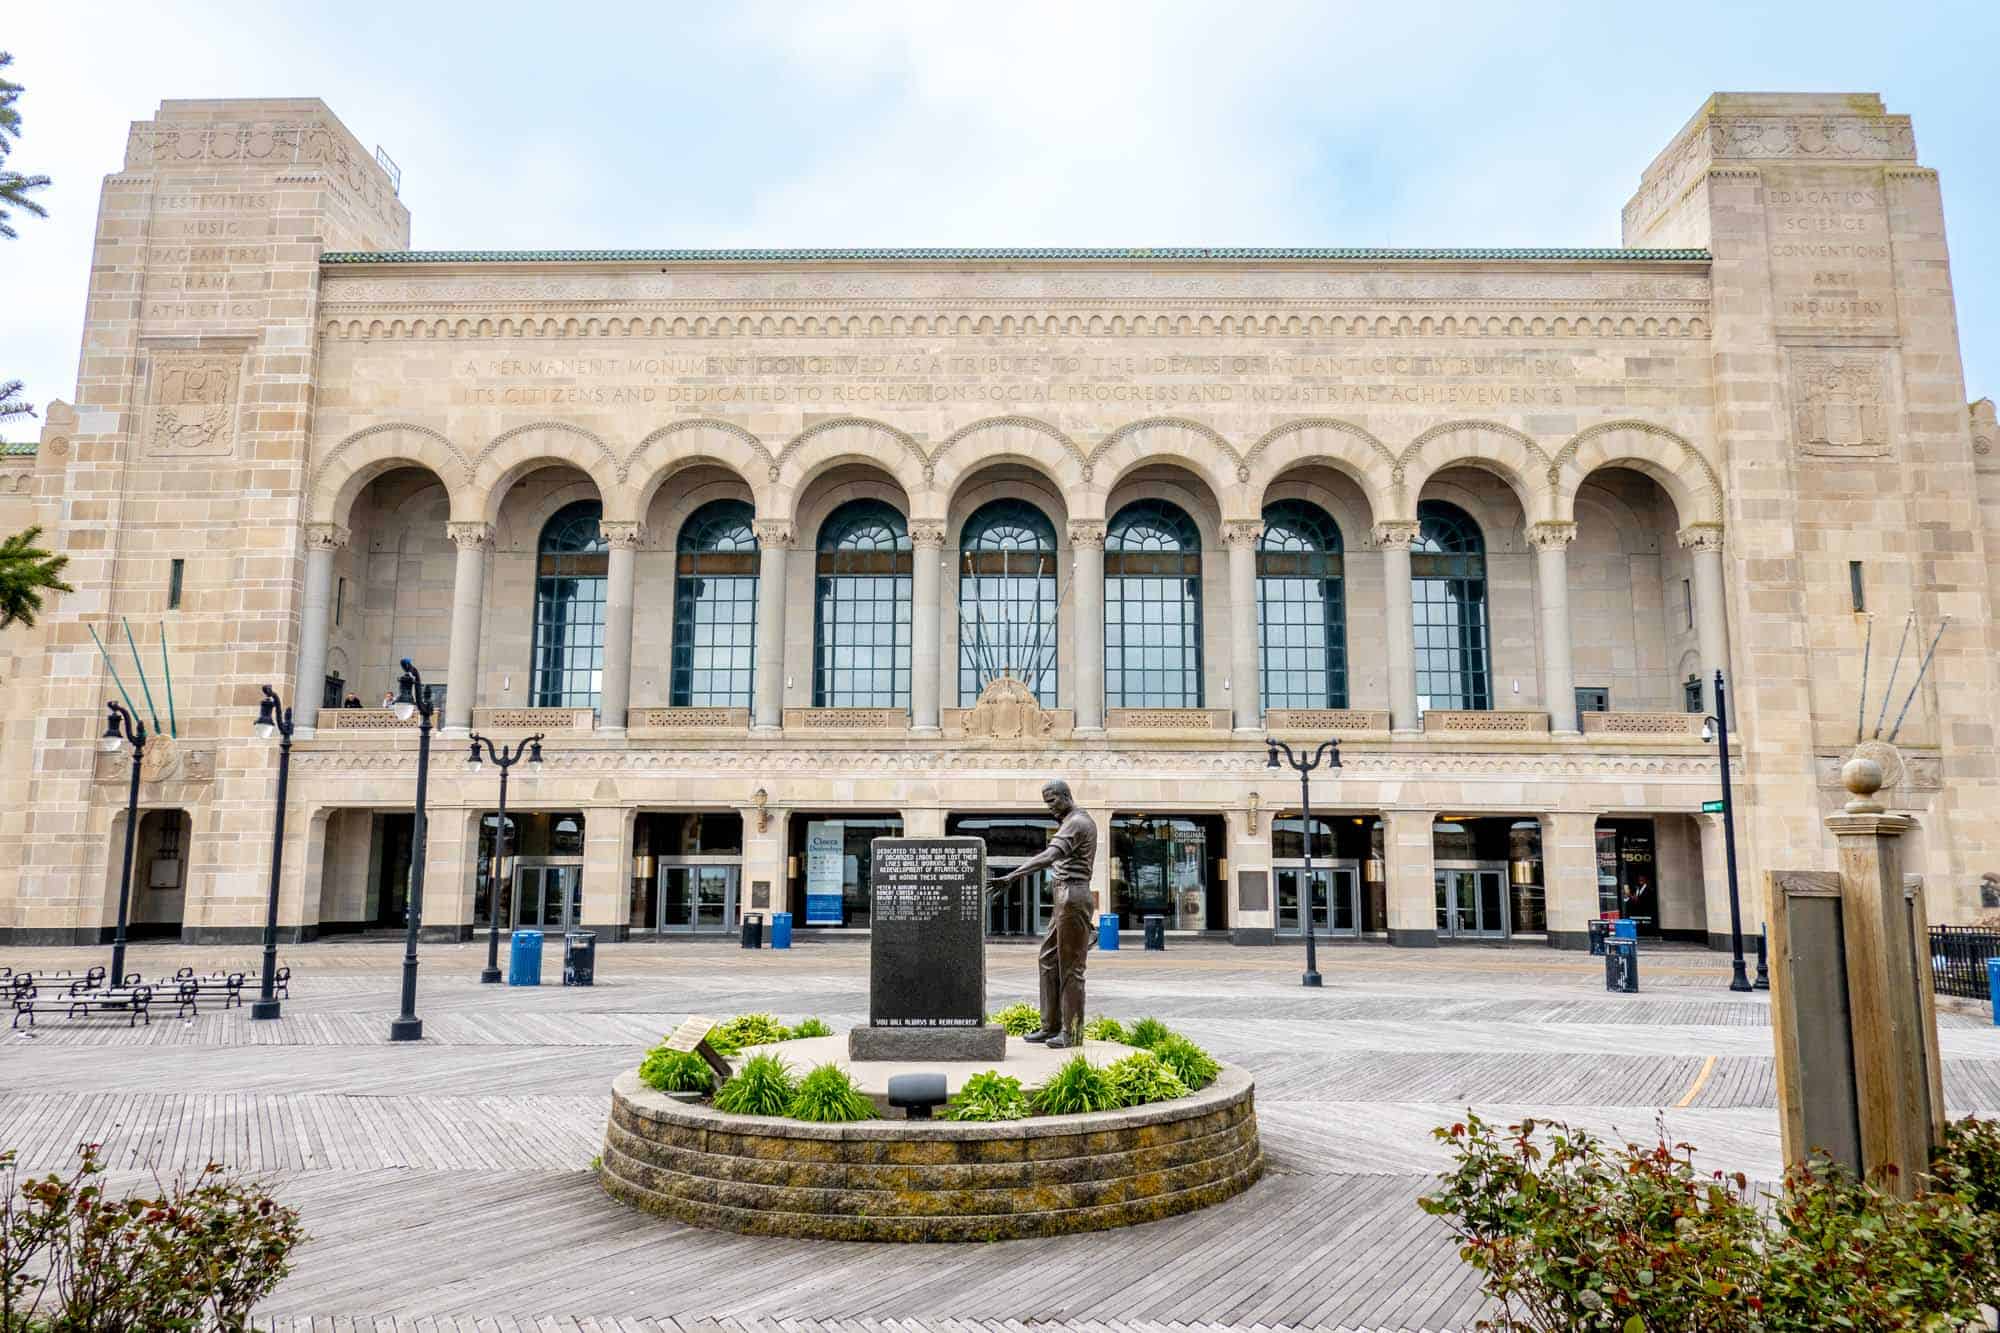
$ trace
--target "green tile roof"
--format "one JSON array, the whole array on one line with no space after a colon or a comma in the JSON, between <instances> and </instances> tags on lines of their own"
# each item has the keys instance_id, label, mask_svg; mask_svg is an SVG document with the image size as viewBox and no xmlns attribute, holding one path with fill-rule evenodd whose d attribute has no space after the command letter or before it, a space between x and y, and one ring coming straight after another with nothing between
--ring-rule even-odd
<instances>
[{"instance_id":1,"label":"green tile roof","mask_svg":"<svg viewBox=\"0 0 2000 1333\"><path fill-rule=\"evenodd\" d=\"M665 249L652 250L424 251L332 251L321 256L325 264L500 263L632 262L672 264L872 262L1043 261L1376 261L1480 261L1709 262L1709 251L1698 249L1542 248L1459 248L1435 249L1273 247L1046 248Z\"/></svg>"},{"instance_id":2,"label":"green tile roof","mask_svg":"<svg viewBox=\"0 0 2000 1333\"><path fill-rule=\"evenodd\" d=\"M33 441L0 441L0 457L36 456L38 452L38 443Z\"/></svg>"}]
</instances>

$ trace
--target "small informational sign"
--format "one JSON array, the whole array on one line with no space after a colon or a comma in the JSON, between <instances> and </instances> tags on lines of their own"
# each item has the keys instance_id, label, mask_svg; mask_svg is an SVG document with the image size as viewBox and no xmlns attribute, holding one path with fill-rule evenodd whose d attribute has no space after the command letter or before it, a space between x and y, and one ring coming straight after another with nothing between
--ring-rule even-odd
<instances>
[{"instance_id":1,"label":"small informational sign","mask_svg":"<svg viewBox=\"0 0 2000 1333\"><path fill-rule=\"evenodd\" d=\"M845 880L845 827L843 821L814 821L807 824L806 847L806 925L840 925L844 924L843 903Z\"/></svg>"},{"instance_id":2,"label":"small informational sign","mask_svg":"<svg viewBox=\"0 0 2000 1333\"><path fill-rule=\"evenodd\" d=\"M700 1055L720 1080L725 1081L733 1074L726 1060L705 1041L706 1035L716 1025L713 1017L693 1015L683 1022L663 1043L667 1049L678 1051L690 1051Z\"/></svg>"},{"instance_id":3,"label":"small informational sign","mask_svg":"<svg viewBox=\"0 0 2000 1333\"><path fill-rule=\"evenodd\" d=\"M1723 800L1719 799L1712 799L1702 802L1702 813L1724 813L1725 807Z\"/></svg>"},{"instance_id":4,"label":"small informational sign","mask_svg":"<svg viewBox=\"0 0 2000 1333\"><path fill-rule=\"evenodd\" d=\"M985 1003L984 960L985 847L981 838L883 838L872 840L872 896L870 1026L881 1028L977 1028L983 1023Z\"/></svg>"}]
</instances>

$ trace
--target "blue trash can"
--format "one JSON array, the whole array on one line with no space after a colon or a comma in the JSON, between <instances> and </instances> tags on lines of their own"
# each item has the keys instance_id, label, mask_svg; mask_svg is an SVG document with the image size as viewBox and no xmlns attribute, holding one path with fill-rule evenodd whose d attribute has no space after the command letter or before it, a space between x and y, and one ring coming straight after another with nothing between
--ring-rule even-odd
<instances>
[{"instance_id":1,"label":"blue trash can","mask_svg":"<svg viewBox=\"0 0 2000 1333\"><path fill-rule=\"evenodd\" d=\"M508 984L512 986L539 986L541 982L541 969L544 937L541 931L516 929L512 934L510 946Z\"/></svg>"},{"instance_id":2,"label":"blue trash can","mask_svg":"<svg viewBox=\"0 0 2000 1333\"><path fill-rule=\"evenodd\" d=\"M1119 948L1119 939L1120 917L1116 914L1104 913L1099 916L1098 931L1098 945L1100 949L1114 951Z\"/></svg>"},{"instance_id":3,"label":"blue trash can","mask_svg":"<svg viewBox=\"0 0 2000 1333\"><path fill-rule=\"evenodd\" d=\"M1638 936L1636 920L1622 918L1612 922L1613 930L1612 938L1619 940L1628 940L1636 942Z\"/></svg>"},{"instance_id":4,"label":"blue trash can","mask_svg":"<svg viewBox=\"0 0 2000 1333\"><path fill-rule=\"evenodd\" d=\"M1986 965L1989 988L1989 996L1992 1006L1995 1026L2000 1026L2000 958L1991 958L1986 961Z\"/></svg>"},{"instance_id":5,"label":"blue trash can","mask_svg":"<svg viewBox=\"0 0 2000 1333\"><path fill-rule=\"evenodd\" d=\"M776 949L787 949L791 946L792 936L792 914L788 912L773 912L771 916L771 948Z\"/></svg>"}]
</instances>

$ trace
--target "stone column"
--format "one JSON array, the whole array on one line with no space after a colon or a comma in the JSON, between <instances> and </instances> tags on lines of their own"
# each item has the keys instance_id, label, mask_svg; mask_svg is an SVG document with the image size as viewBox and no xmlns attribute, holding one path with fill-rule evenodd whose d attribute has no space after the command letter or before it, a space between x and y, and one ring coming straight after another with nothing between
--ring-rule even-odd
<instances>
[{"instance_id":1,"label":"stone column","mask_svg":"<svg viewBox=\"0 0 2000 1333\"><path fill-rule=\"evenodd\" d=\"M1574 522L1539 522L1529 527L1526 539L1536 552L1537 591L1543 654L1543 694L1552 734L1574 736L1581 730L1575 696L1571 629L1568 610L1566 549L1576 534Z\"/></svg>"},{"instance_id":2,"label":"stone column","mask_svg":"<svg viewBox=\"0 0 2000 1333\"><path fill-rule=\"evenodd\" d=\"M1392 945L1407 947L1436 946L1438 939L1433 847L1434 811L1428 810L1384 810L1384 855L1386 859L1389 939Z\"/></svg>"},{"instance_id":3,"label":"stone column","mask_svg":"<svg viewBox=\"0 0 2000 1333\"><path fill-rule=\"evenodd\" d=\"M599 531L609 547L606 593L605 654L600 693L598 731L616 737L625 734L630 702L636 562L636 552L644 537L644 527L635 521L601 522Z\"/></svg>"},{"instance_id":4,"label":"stone column","mask_svg":"<svg viewBox=\"0 0 2000 1333\"><path fill-rule=\"evenodd\" d=\"M1104 676L1104 570L1103 551L1107 527L1103 520L1071 520L1067 532L1074 560L1075 696L1073 702L1076 735L1101 734L1104 728L1105 681Z\"/></svg>"},{"instance_id":5,"label":"stone column","mask_svg":"<svg viewBox=\"0 0 2000 1333\"><path fill-rule=\"evenodd\" d=\"M918 522L909 526L913 552L912 609L911 623L912 643L911 735L921 737L940 736L941 609L940 602L942 552L946 534L942 523Z\"/></svg>"},{"instance_id":6,"label":"stone column","mask_svg":"<svg viewBox=\"0 0 2000 1333\"><path fill-rule=\"evenodd\" d=\"M301 618L301 637L292 704L296 736L303 738L314 734L323 691L330 630L335 553L348 545L352 534L345 526L328 523L308 523L304 531L306 553Z\"/></svg>"},{"instance_id":7,"label":"stone column","mask_svg":"<svg viewBox=\"0 0 2000 1333\"><path fill-rule=\"evenodd\" d=\"M1260 640L1257 603L1256 548L1264 530L1261 520L1228 522L1223 525L1223 539L1228 549L1231 602L1231 672L1230 687L1235 731L1260 736L1264 728L1260 692Z\"/></svg>"},{"instance_id":8,"label":"stone column","mask_svg":"<svg viewBox=\"0 0 2000 1333\"><path fill-rule=\"evenodd\" d=\"M1420 526L1415 520L1391 520L1375 524L1372 535L1383 556L1391 728L1395 733L1418 734L1422 729L1417 707L1410 548L1419 535Z\"/></svg>"},{"instance_id":9,"label":"stone column","mask_svg":"<svg viewBox=\"0 0 2000 1333\"><path fill-rule=\"evenodd\" d=\"M494 538L494 528L483 521L447 523L448 533L456 549L448 660L446 673L447 693L440 737L462 738L469 733L478 690L479 651L482 635L484 573Z\"/></svg>"},{"instance_id":10,"label":"stone column","mask_svg":"<svg viewBox=\"0 0 2000 1333\"><path fill-rule=\"evenodd\" d=\"M1548 941L1552 948L1583 949L1588 947L1588 922L1599 915L1595 830L1598 817L1594 812L1557 812L1542 816L1542 857Z\"/></svg>"},{"instance_id":11,"label":"stone column","mask_svg":"<svg viewBox=\"0 0 2000 1333\"><path fill-rule=\"evenodd\" d=\"M1086 811L1098 827L1098 840L1093 859L1091 879L1098 915L1115 911L1111 880L1112 825L1116 812L1111 806L1089 807ZM1121 922L1121 928L1134 923Z\"/></svg>"},{"instance_id":12,"label":"stone column","mask_svg":"<svg viewBox=\"0 0 2000 1333\"><path fill-rule=\"evenodd\" d=\"M1680 545L1690 553L1694 614L1701 660L1705 705L1712 712L1715 705L1712 683L1715 671L1722 670L1733 689L1734 679L1728 668L1727 623L1723 569L1723 527L1719 524L1695 524L1679 530L1677 537Z\"/></svg>"},{"instance_id":13,"label":"stone column","mask_svg":"<svg viewBox=\"0 0 2000 1333\"><path fill-rule=\"evenodd\" d=\"M786 622L785 618L787 554L794 541L793 525L787 520L757 520L754 524L760 551L754 675L753 731L772 735L781 730L784 694Z\"/></svg>"}]
</instances>

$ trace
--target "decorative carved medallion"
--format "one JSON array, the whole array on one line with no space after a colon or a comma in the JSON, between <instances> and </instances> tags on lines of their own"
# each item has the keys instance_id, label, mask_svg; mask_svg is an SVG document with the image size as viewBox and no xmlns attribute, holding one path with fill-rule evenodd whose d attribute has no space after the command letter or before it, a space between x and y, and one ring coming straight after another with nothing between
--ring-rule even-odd
<instances>
[{"instance_id":1,"label":"decorative carved medallion","mask_svg":"<svg viewBox=\"0 0 2000 1333\"><path fill-rule=\"evenodd\" d=\"M1890 452L1888 368L1883 353L1873 350L1844 351L1814 350L1794 353L1791 363L1791 389L1796 434L1801 452L1811 456L1846 458L1881 456Z\"/></svg>"},{"instance_id":2,"label":"decorative carved medallion","mask_svg":"<svg viewBox=\"0 0 2000 1333\"><path fill-rule=\"evenodd\" d=\"M144 452L155 457L222 457L234 453L239 383L243 362L240 353L184 352L159 351L152 354L147 397L143 416Z\"/></svg>"},{"instance_id":3,"label":"decorative carved medallion","mask_svg":"<svg viewBox=\"0 0 2000 1333\"><path fill-rule=\"evenodd\" d=\"M990 681L982 691L976 704L965 716L964 729L967 736L982 739L1038 739L1050 736L1055 728L1053 714L1041 707L1035 695L1022 680L1001 675Z\"/></svg>"}]
</instances>

